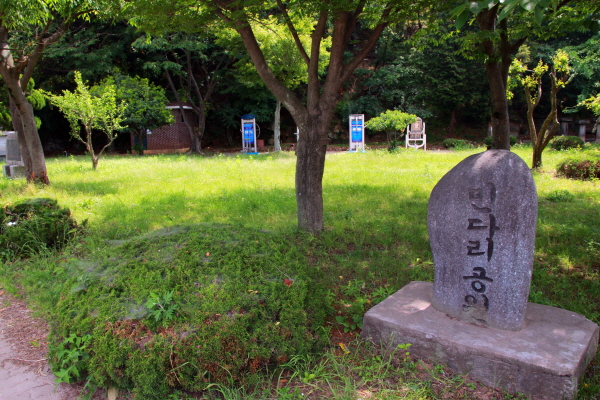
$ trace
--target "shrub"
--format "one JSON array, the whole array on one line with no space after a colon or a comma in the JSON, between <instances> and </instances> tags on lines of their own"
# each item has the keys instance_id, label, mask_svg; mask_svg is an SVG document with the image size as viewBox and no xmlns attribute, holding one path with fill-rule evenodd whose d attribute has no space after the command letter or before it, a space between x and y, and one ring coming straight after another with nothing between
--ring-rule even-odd
<instances>
[{"instance_id":1,"label":"shrub","mask_svg":"<svg viewBox=\"0 0 600 400\"><path fill-rule=\"evenodd\" d=\"M549 144L551 148L558 151L572 149L581 149L584 145L584 141L580 138L576 136L558 136L551 140Z\"/></svg>"},{"instance_id":2,"label":"shrub","mask_svg":"<svg viewBox=\"0 0 600 400\"><path fill-rule=\"evenodd\" d=\"M452 148L461 149L466 149L471 148L474 146L468 142L468 141L460 139L448 138L444 139L443 143L442 143L444 147L448 149Z\"/></svg>"},{"instance_id":3,"label":"shrub","mask_svg":"<svg viewBox=\"0 0 600 400\"><path fill-rule=\"evenodd\" d=\"M317 350L328 341L323 327L327 309L325 288L315 283L317 270L309 266L302 250L291 245L288 238L250 229L220 225L195 225L164 229L126 242L112 250L110 258L72 262L70 268L75 276L67 283L57 306L57 323L52 328L53 346L58 346L65 337L92 335L87 351L90 356L87 362L89 379L103 387L113 386L134 391L136 398L163 399L170 390L177 389L197 391L205 389L214 383L236 382L242 385L253 374L267 366L287 362L292 356L305 354ZM53 368L59 368L57 353L50 352Z\"/></svg>"},{"instance_id":4,"label":"shrub","mask_svg":"<svg viewBox=\"0 0 600 400\"><path fill-rule=\"evenodd\" d=\"M557 170L558 175L573 179L587 180L594 179L600 179L600 159L592 156L587 157L574 159L575 158L568 159L563 161L558 165Z\"/></svg>"},{"instance_id":5,"label":"shrub","mask_svg":"<svg viewBox=\"0 0 600 400\"><path fill-rule=\"evenodd\" d=\"M35 198L12 204L7 204L0 211L0 247L5 249L3 258L15 258L21 256L29 256L47 248L61 249L79 231L76 221L71 216L69 209L59 207L55 199L41 198Z\"/></svg>"},{"instance_id":6,"label":"shrub","mask_svg":"<svg viewBox=\"0 0 600 400\"><path fill-rule=\"evenodd\" d=\"M493 137L489 136L484 139L484 146L485 144L488 148L488 150L491 146L492 144L492 138ZM512 146L516 145L517 141L517 137L513 135L510 135L509 139L510 141L510 146Z\"/></svg>"}]
</instances>

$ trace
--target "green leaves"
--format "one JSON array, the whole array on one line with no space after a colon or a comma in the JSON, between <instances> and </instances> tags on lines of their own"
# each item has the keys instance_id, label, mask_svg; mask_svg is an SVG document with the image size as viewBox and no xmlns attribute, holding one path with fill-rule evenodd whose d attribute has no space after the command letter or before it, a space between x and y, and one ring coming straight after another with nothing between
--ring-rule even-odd
<instances>
[{"instance_id":1,"label":"green leaves","mask_svg":"<svg viewBox=\"0 0 600 400\"><path fill-rule=\"evenodd\" d=\"M150 296L145 305L149 309L150 317L154 319L156 323L162 323L166 327L169 322L173 320L175 316L175 311L179 308L178 304L173 301L174 290L171 290L160 296L152 292L151 291Z\"/></svg>"},{"instance_id":2,"label":"green leaves","mask_svg":"<svg viewBox=\"0 0 600 400\"><path fill-rule=\"evenodd\" d=\"M52 369L57 378L55 382L59 383L64 382L69 384L81 380L82 374L87 372L87 362L90 356L87 350L91 342L92 335L78 336L72 333L57 346L50 345L49 351L54 354L52 362Z\"/></svg>"},{"instance_id":3,"label":"green leaves","mask_svg":"<svg viewBox=\"0 0 600 400\"><path fill-rule=\"evenodd\" d=\"M364 124L369 129L377 131L403 131L406 127L409 124L416 121L416 116L412 114L408 114L397 110L388 110L376 117L371 119Z\"/></svg>"},{"instance_id":4,"label":"green leaves","mask_svg":"<svg viewBox=\"0 0 600 400\"><path fill-rule=\"evenodd\" d=\"M451 11L451 15L456 21L456 28L459 29L464 25L471 15L477 15L486 10L490 10L494 7L499 7L498 18L499 22L509 17L517 15L525 12L533 14L536 23L540 27L544 19L545 13L549 8L556 12L558 5L558 0L482 0L477 2L473 1L467 2L457 7Z\"/></svg>"}]
</instances>

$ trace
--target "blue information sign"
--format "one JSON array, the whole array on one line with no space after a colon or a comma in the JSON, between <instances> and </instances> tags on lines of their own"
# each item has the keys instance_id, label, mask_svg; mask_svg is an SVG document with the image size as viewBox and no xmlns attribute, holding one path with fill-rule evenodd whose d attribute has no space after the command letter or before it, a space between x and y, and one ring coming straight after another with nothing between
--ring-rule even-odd
<instances>
[{"instance_id":1,"label":"blue information sign","mask_svg":"<svg viewBox=\"0 0 600 400\"><path fill-rule=\"evenodd\" d=\"M352 142L362 142L363 138L363 134L362 121L360 120L353 120L352 123Z\"/></svg>"},{"instance_id":2,"label":"blue information sign","mask_svg":"<svg viewBox=\"0 0 600 400\"><path fill-rule=\"evenodd\" d=\"M253 144L254 140L254 134L253 130L254 128L254 124L252 123L244 123L244 140L250 144Z\"/></svg>"}]
</instances>

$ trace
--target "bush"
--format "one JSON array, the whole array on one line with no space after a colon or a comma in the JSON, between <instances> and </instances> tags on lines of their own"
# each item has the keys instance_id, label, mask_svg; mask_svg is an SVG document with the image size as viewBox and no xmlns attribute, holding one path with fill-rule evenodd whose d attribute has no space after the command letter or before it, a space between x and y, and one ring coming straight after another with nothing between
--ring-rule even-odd
<instances>
[{"instance_id":1,"label":"bush","mask_svg":"<svg viewBox=\"0 0 600 400\"><path fill-rule=\"evenodd\" d=\"M562 161L557 168L558 175L573 179L585 180L596 179L600 179L600 158L590 156L574 159L573 158Z\"/></svg>"},{"instance_id":2,"label":"bush","mask_svg":"<svg viewBox=\"0 0 600 400\"><path fill-rule=\"evenodd\" d=\"M488 150L491 146L492 144L492 138L493 137L489 136L484 139L484 146L485 144L488 148ZM517 141L517 137L513 135L510 135L509 139L510 141L510 146L512 146L516 145Z\"/></svg>"},{"instance_id":3,"label":"bush","mask_svg":"<svg viewBox=\"0 0 600 400\"><path fill-rule=\"evenodd\" d=\"M460 139L449 138L445 139L444 139L443 143L442 143L445 148L450 149L450 148L463 149L473 148L473 145L468 142L468 141Z\"/></svg>"},{"instance_id":4,"label":"bush","mask_svg":"<svg viewBox=\"0 0 600 400\"><path fill-rule=\"evenodd\" d=\"M551 148L558 151L572 149L581 149L584 145L584 141L580 138L576 136L558 136L551 140L549 144Z\"/></svg>"},{"instance_id":5,"label":"bush","mask_svg":"<svg viewBox=\"0 0 600 400\"><path fill-rule=\"evenodd\" d=\"M5 205L0 212L0 248L4 248L3 259L12 259L22 256L30 256L46 248L60 249L71 239L75 236L79 229L77 223L71 216L69 209L60 207L54 199L43 198L27 199L18 203Z\"/></svg>"},{"instance_id":6,"label":"bush","mask_svg":"<svg viewBox=\"0 0 600 400\"><path fill-rule=\"evenodd\" d=\"M90 379L102 387L112 386L133 391L135 395L145 399L162 399L174 388L196 391L205 389L214 383L236 382L243 385L253 374L267 366L285 363L294 355L300 355L319 350L327 341L327 332L322 329L327 309L325 288L315 283L318 271L310 266L301 250L290 244L289 238L244 228L219 225L195 225L164 229L126 242L112 250L110 258L75 262L69 267L75 276L65 286L58 307L57 323L52 328L50 357L55 373L68 367L60 364L57 350L65 338L93 336L86 350L89 354L85 368Z\"/></svg>"}]
</instances>

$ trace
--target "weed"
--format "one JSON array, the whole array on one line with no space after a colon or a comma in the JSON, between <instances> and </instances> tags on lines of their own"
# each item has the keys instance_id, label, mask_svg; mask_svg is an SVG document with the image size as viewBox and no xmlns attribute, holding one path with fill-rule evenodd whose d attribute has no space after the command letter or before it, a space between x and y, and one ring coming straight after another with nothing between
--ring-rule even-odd
<instances>
[{"instance_id":1,"label":"weed","mask_svg":"<svg viewBox=\"0 0 600 400\"><path fill-rule=\"evenodd\" d=\"M52 368L53 372L57 377L55 381L59 383L63 382L70 383L81 379L83 374L87 372L88 362L90 355L88 351L91 340L91 335L78 336L73 333L56 346L49 345L49 353L53 355L52 362Z\"/></svg>"},{"instance_id":2,"label":"weed","mask_svg":"<svg viewBox=\"0 0 600 400\"><path fill-rule=\"evenodd\" d=\"M175 311L180 307L177 303L173 301L174 290L170 290L161 296L151 292L145 305L149 312L149 316L154 318L155 322L161 324L166 327L175 317Z\"/></svg>"},{"instance_id":3,"label":"weed","mask_svg":"<svg viewBox=\"0 0 600 400\"><path fill-rule=\"evenodd\" d=\"M545 198L550 201L553 202L571 202L573 201L575 197L572 193L567 190L557 190L550 192Z\"/></svg>"}]
</instances>

